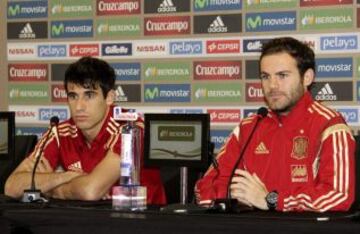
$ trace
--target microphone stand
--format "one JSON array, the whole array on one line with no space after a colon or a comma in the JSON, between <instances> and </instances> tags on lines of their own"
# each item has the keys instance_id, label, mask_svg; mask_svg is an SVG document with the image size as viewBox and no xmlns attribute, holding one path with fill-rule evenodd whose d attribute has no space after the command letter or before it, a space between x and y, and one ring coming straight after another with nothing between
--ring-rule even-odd
<instances>
[{"instance_id":1,"label":"microphone stand","mask_svg":"<svg viewBox=\"0 0 360 234\"><path fill-rule=\"evenodd\" d=\"M46 198L41 197L41 190L37 189L36 190L35 181L35 172L43 152L44 148L48 141L52 132L53 132L53 128L56 127L59 121L58 117L55 116L50 119L50 126L51 126L41 146L38 154L36 157L34 165L32 172L31 181L31 185L30 189L25 189L24 192L23 196L21 201L25 203L29 203L37 201L47 202Z\"/></svg>"},{"instance_id":2,"label":"microphone stand","mask_svg":"<svg viewBox=\"0 0 360 234\"><path fill-rule=\"evenodd\" d=\"M227 185L227 194L225 199L216 199L214 205L213 209L222 211L223 212L232 212L247 211L252 210L252 208L238 203L237 199L235 199L231 198L231 193L230 188L232 179L235 173L235 171L240 163L250 142L261 119L267 115L268 111L265 107L262 107L258 109L256 122L252 130L243 147L239 157L238 158L235 163L230 175Z\"/></svg>"}]
</instances>

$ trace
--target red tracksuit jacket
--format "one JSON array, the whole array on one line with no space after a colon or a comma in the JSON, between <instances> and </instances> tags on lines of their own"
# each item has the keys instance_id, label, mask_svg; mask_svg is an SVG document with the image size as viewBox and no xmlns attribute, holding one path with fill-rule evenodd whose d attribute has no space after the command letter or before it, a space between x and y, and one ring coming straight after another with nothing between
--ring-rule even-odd
<instances>
[{"instance_id":1,"label":"red tracksuit jacket","mask_svg":"<svg viewBox=\"0 0 360 234\"><path fill-rule=\"evenodd\" d=\"M267 116L260 121L241 161L239 167L257 175L265 185L268 191L276 190L279 194L277 210L286 211L302 211L306 210L320 212L329 211L344 211L349 209L354 199L355 180L354 161L355 142L350 130L339 113L326 107L312 99L311 95L307 92L287 116L279 116L270 111ZM234 165L240 154L243 145L250 133L258 117L254 116L242 120L238 127L231 134L217 156L219 166L217 171L211 166L204 177L197 182L195 189L198 203L203 204L209 203L217 198L226 198L228 181Z\"/></svg>"}]
</instances>

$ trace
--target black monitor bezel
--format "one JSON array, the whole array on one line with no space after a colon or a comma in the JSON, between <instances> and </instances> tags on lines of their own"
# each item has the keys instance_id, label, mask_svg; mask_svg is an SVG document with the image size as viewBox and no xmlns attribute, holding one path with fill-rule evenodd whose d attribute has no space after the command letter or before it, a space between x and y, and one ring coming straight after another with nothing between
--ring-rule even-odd
<instances>
[{"instance_id":1,"label":"black monitor bezel","mask_svg":"<svg viewBox=\"0 0 360 234\"><path fill-rule=\"evenodd\" d=\"M15 112L5 111L1 111L0 114L0 120L4 120L7 122L8 128L8 152L6 153L0 153L0 160L7 160L12 157L13 153L14 155L15 145Z\"/></svg>"},{"instance_id":2,"label":"black monitor bezel","mask_svg":"<svg viewBox=\"0 0 360 234\"><path fill-rule=\"evenodd\" d=\"M145 113L144 116L144 166L147 167L157 166L158 167L164 166L175 167L185 167L201 169L207 169L209 165L209 153L210 131L210 118L209 114L197 113L185 114L163 113ZM178 160L154 159L150 158L150 127L152 121L175 121L192 122L196 121L201 123L201 160Z\"/></svg>"}]
</instances>

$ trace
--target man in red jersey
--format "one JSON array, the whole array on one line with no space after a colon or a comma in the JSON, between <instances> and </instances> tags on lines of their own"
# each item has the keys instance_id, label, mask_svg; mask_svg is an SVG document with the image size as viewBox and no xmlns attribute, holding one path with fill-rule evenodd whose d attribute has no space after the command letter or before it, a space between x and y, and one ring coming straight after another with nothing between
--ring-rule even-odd
<instances>
[{"instance_id":1,"label":"man in red jersey","mask_svg":"<svg viewBox=\"0 0 360 234\"><path fill-rule=\"evenodd\" d=\"M271 39L263 48L260 58L260 78L265 99L269 112L265 117L261 118L256 115L242 120L229 137L226 143L217 156L218 168L210 167L204 177L198 181L195 189L198 205L210 206L216 199L229 198L236 199L238 203L263 210L294 211L313 211L317 212L332 211L347 211L353 202L355 181L354 168L354 154L355 146L354 139L349 128L339 113L313 100L308 90L315 77L315 60L313 51L306 45L292 38L287 37ZM246 149L244 145L254 128L257 121L258 123ZM235 164L243 150L245 151L236 169Z\"/></svg>"},{"instance_id":2,"label":"man in red jersey","mask_svg":"<svg viewBox=\"0 0 360 234\"><path fill-rule=\"evenodd\" d=\"M58 135L50 133L50 137L45 147L36 171L36 187L49 196L54 198L84 200L97 200L109 197L112 186L117 184L120 174L120 138L119 128L122 123L117 123L113 118L113 104L115 96L115 73L108 63L99 59L88 57L84 57L69 66L65 74L64 86L67 93L68 104L72 117L58 125ZM32 153L17 167L7 180L5 187L5 194L15 198L20 198L24 190L30 188L31 174L35 161L45 137L42 137ZM146 186L148 195L147 200L149 204L162 204L166 202L165 195L158 170L142 168L140 177L141 185Z\"/></svg>"}]
</instances>

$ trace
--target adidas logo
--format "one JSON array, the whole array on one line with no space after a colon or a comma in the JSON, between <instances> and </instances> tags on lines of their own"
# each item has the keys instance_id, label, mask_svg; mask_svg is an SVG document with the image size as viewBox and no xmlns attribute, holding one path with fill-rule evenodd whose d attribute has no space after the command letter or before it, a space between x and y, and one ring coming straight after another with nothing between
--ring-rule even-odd
<instances>
[{"instance_id":1,"label":"adidas logo","mask_svg":"<svg viewBox=\"0 0 360 234\"><path fill-rule=\"evenodd\" d=\"M255 152L255 154L269 154L269 151L263 142L259 142L261 143L256 147Z\"/></svg>"},{"instance_id":2,"label":"adidas logo","mask_svg":"<svg viewBox=\"0 0 360 234\"><path fill-rule=\"evenodd\" d=\"M82 172L82 168L81 163L82 162L78 161L68 166L68 170L74 171L78 171Z\"/></svg>"},{"instance_id":3,"label":"adidas logo","mask_svg":"<svg viewBox=\"0 0 360 234\"><path fill-rule=\"evenodd\" d=\"M116 97L115 96L115 101L120 102L127 102L128 100L128 99L125 93L120 85L119 85L115 91Z\"/></svg>"},{"instance_id":4,"label":"adidas logo","mask_svg":"<svg viewBox=\"0 0 360 234\"><path fill-rule=\"evenodd\" d=\"M215 20L211 23L208 29L209 34L210 33L215 33L213 32L220 33L229 31L227 29L227 28L224 23L221 17L219 16L217 16Z\"/></svg>"},{"instance_id":5,"label":"adidas logo","mask_svg":"<svg viewBox=\"0 0 360 234\"><path fill-rule=\"evenodd\" d=\"M316 100L325 101L335 101L337 100L337 96L334 93L329 83L326 83L317 94L315 98Z\"/></svg>"},{"instance_id":6,"label":"adidas logo","mask_svg":"<svg viewBox=\"0 0 360 234\"><path fill-rule=\"evenodd\" d=\"M36 38L36 34L34 33L32 28L30 24L31 23L27 23L24 27L20 32L19 37L21 39L32 39Z\"/></svg>"},{"instance_id":7,"label":"adidas logo","mask_svg":"<svg viewBox=\"0 0 360 234\"><path fill-rule=\"evenodd\" d=\"M173 0L164 0L160 5L158 9L156 10L159 12L176 12L177 10L177 9L174 5L172 1Z\"/></svg>"}]
</instances>

